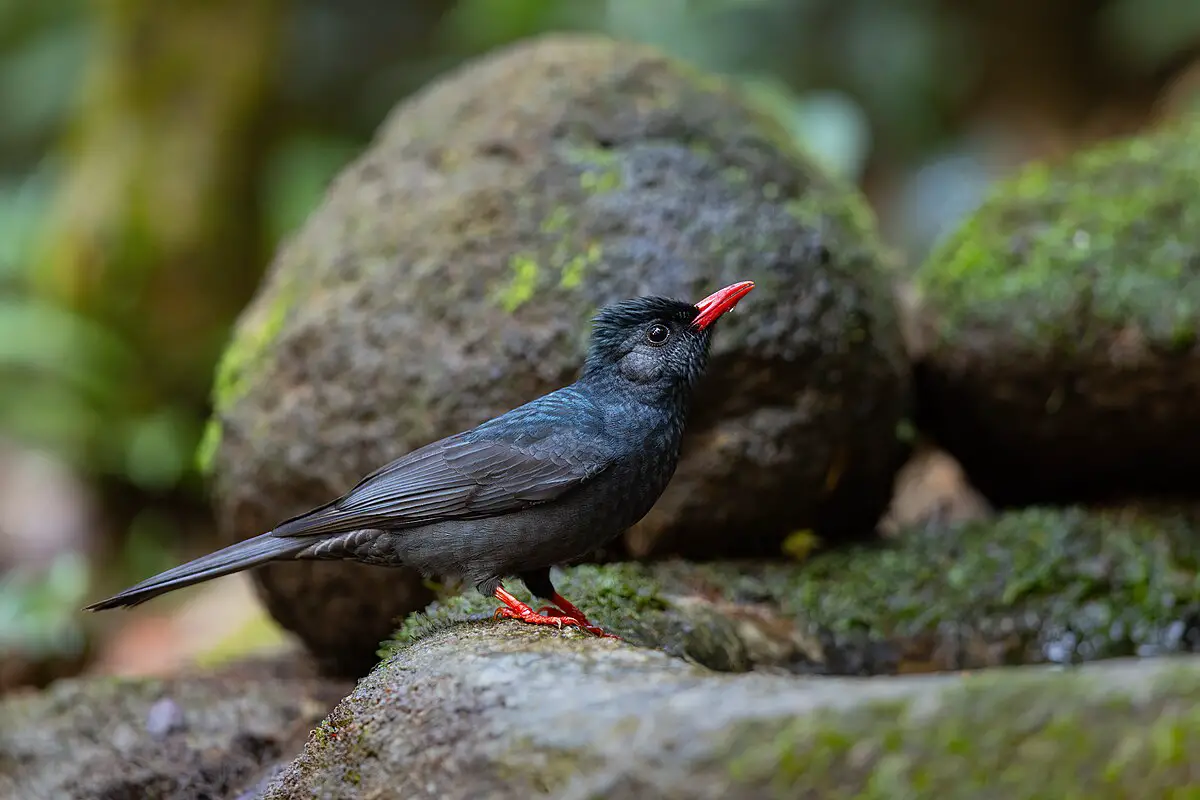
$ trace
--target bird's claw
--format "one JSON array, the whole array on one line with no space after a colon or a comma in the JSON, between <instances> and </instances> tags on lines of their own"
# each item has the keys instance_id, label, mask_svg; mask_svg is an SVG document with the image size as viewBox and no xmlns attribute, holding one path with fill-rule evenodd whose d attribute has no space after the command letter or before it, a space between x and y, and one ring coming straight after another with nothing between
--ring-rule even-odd
<instances>
[{"instance_id":1,"label":"bird's claw","mask_svg":"<svg viewBox=\"0 0 1200 800\"><path fill-rule=\"evenodd\" d=\"M514 619L528 624L541 625L554 625L560 629L566 626L582 627L578 621L565 615L551 616L541 614L528 609L524 611L518 611L506 606L501 606L494 612L494 617L498 619Z\"/></svg>"},{"instance_id":2,"label":"bird's claw","mask_svg":"<svg viewBox=\"0 0 1200 800\"><path fill-rule=\"evenodd\" d=\"M552 600L558 607L544 606L536 612L526 604L522 602L501 587L497 587L494 593L495 597L505 603L494 612L494 619L514 619L529 624L554 625L560 628L567 626L574 626L602 638L620 639L619 637L607 633L587 620L586 616L557 593Z\"/></svg>"},{"instance_id":3,"label":"bird's claw","mask_svg":"<svg viewBox=\"0 0 1200 800\"><path fill-rule=\"evenodd\" d=\"M549 616L561 617L574 620L582 630L600 638L607 638L621 641L620 637L605 631L598 626L593 624L584 616L581 620L582 614L577 616L552 606L547 605L539 608L537 613Z\"/></svg>"},{"instance_id":4,"label":"bird's claw","mask_svg":"<svg viewBox=\"0 0 1200 800\"><path fill-rule=\"evenodd\" d=\"M574 622L583 630L600 638L608 638L617 640L621 640L619 636L614 635L607 632L586 620L580 620L559 609L552 606L543 606L537 610L537 613L546 616L570 619Z\"/></svg>"}]
</instances>

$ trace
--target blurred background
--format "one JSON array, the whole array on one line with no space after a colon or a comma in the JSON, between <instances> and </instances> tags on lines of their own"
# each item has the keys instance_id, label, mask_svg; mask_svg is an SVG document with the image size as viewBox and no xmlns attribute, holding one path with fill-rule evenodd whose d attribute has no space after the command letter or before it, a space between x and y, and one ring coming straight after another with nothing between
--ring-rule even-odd
<instances>
[{"instance_id":1,"label":"blurred background","mask_svg":"<svg viewBox=\"0 0 1200 800\"><path fill-rule=\"evenodd\" d=\"M214 364L233 324L277 246L320 200L328 180L361 149L396 102L463 60L517 39L549 30L592 30L646 42L735 79L778 114L803 147L867 194L889 243L915 264L943 232L978 203L989 184L1028 159L1056 157L1097 139L1127 134L1200 99L1200 4L1192 0L413 0L38 0L0 0L0 691L80 671L151 672L166 670L195 652L219 650L232 614L256 642L280 635L258 612L245 583L220 582L203 611L164 600L153 608L100 621L77 611L87 601L213 546L214 536L194 455L202 437Z\"/></svg>"}]
</instances>

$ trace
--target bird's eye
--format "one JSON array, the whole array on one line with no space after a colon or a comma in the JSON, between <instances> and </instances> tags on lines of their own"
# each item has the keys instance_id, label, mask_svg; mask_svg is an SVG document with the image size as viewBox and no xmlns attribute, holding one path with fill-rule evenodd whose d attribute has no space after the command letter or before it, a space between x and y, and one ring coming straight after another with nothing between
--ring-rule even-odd
<instances>
[{"instance_id":1,"label":"bird's eye","mask_svg":"<svg viewBox=\"0 0 1200 800\"><path fill-rule=\"evenodd\" d=\"M649 327L646 332L646 337L648 342L654 345L661 345L666 342L670 335L670 331L668 327L660 323L656 323Z\"/></svg>"}]
</instances>

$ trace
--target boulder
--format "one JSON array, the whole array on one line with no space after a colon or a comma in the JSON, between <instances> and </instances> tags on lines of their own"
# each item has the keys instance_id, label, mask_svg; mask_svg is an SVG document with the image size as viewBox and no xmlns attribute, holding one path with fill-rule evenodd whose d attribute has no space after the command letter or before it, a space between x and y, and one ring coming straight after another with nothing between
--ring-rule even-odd
<instances>
[{"instance_id":1,"label":"boulder","mask_svg":"<svg viewBox=\"0 0 1200 800\"><path fill-rule=\"evenodd\" d=\"M360 797L457 798L547 797L562 800L645 798L747 800L768 797L1062 797L1113 798L1182 796L1200 777L1194 754L1200 745L1200 659L1109 662L1066 673L1042 668L1003 669L980 674L861 679L713 673L658 653L603 640L511 625L496 632L483 625L451 627L399 651L367 677L312 734L302 755L266 788L266 800Z\"/></svg>"},{"instance_id":2,"label":"boulder","mask_svg":"<svg viewBox=\"0 0 1200 800\"><path fill-rule=\"evenodd\" d=\"M919 424L962 463L974 485L1000 505L1087 501L1147 493L1195 492L1193 477L1200 465L1200 241L1200 117L1192 116L1144 136L1107 143L1054 164L1032 164L1006 183L917 270L914 280L922 323L917 356Z\"/></svg>"},{"instance_id":3,"label":"boulder","mask_svg":"<svg viewBox=\"0 0 1200 800\"><path fill-rule=\"evenodd\" d=\"M903 448L896 432L907 409L908 371L886 268L882 265L873 222L862 199L795 152L781 126L749 106L726 86L646 47L590 36L555 35L519 44L465 65L404 102L384 124L371 147L336 179L323 204L277 256L261 289L244 314L218 372L214 417L203 447L224 537L246 538L346 491L364 474L418 446L481 422L575 379L584 352L590 315L608 302L650 293L697 299L725 283L752 278L759 287L738 313L724 321L693 414L677 477L652 513L607 555L776 555L789 532L810 528L829 541L869 535L886 507ZM322 563L265 567L256 577L272 615L336 666L362 671L399 616L425 605L431 594L413 573L347 564Z\"/></svg>"},{"instance_id":4,"label":"boulder","mask_svg":"<svg viewBox=\"0 0 1200 800\"><path fill-rule=\"evenodd\" d=\"M293 657L286 660L255 660L200 674L183 674L166 680L102 678L61 680L44 692L15 694L0 703L0 798L15 800L94 800L98 798L235 798L295 756L312 728L350 688L349 684L319 679Z\"/></svg>"}]
</instances>

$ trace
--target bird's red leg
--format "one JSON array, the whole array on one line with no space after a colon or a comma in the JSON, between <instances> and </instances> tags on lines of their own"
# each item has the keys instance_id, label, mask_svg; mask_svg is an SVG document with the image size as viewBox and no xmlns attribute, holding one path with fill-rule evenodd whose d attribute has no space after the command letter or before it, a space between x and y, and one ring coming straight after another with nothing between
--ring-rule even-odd
<instances>
[{"instance_id":1,"label":"bird's red leg","mask_svg":"<svg viewBox=\"0 0 1200 800\"><path fill-rule=\"evenodd\" d=\"M589 621L584 613L557 592L550 599L558 607L559 611L548 606L539 609L538 613L545 614L561 618L569 618L575 620L581 628L597 636L617 639L621 638L604 631Z\"/></svg>"},{"instance_id":2,"label":"bird's red leg","mask_svg":"<svg viewBox=\"0 0 1200 800\"><path fill-rule=\"evenodd\" d=\"M529 624L548 625L554 625L560 628L569 625L579 626L581 624L569 616L548 616L535 612L527 605L508 592L502 587L498 587L494 593L495 597L505 604L496 610L494 617L516 619Z\"/></svg>"}]
</instances>

